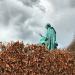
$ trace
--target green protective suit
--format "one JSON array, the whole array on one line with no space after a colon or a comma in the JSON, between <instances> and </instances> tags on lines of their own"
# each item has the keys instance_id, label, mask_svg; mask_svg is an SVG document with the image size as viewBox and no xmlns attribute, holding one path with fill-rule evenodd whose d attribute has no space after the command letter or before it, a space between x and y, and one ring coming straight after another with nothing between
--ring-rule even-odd
<instances>
[{"instance_id":1,"label":"green protective suit","mask_svg":"<svg viewBox=\"0 0 75 75\"><path fill-rule=\"evenodd\" d=\"M47 42L47 46L49 50L54 49L55 49L56 36L56 32L54 28L53 27L49 27L47 30L46 37L48 40L45 42Z\"/></svg>"},{"instance_id":2,"label":"green protective suit","mask_svg":"<svg viewBox=\"0 0 75 75\"><path fill-rule=\"evenodd\" d=\"M54 28L53 27L49 27L48 26L47 31L45 36L41 36L40 40L40 44L42 44L46 46L49 50L56 49L58 45L56 42L56 32Z\"/></svg>"}]
</instances>

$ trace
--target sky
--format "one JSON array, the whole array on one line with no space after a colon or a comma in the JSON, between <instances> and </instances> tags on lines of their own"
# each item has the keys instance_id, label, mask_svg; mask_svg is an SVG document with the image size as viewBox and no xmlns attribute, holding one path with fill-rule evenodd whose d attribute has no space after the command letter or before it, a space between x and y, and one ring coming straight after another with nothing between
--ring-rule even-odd
<instances>
[{"instance_id":1,"label":"sky","mask_svg":"<svg viewBox=\"0 0 75 75\"><path fill-rule=\"evenodd\" d=\"M47 23L50 23L55 29L57 33L57 41L59 45L59 48L64 48L68 46L71 42L72 41L75 34L75 20L74 22L75 18L75 0L0 0L0 41L4 42L5 40L6 42L21 40L19 41L24 41L26 43L39 43L40 38L39 33L43 34L44 36L46 31L45 27Z\"/></svg>"}]
</instances>

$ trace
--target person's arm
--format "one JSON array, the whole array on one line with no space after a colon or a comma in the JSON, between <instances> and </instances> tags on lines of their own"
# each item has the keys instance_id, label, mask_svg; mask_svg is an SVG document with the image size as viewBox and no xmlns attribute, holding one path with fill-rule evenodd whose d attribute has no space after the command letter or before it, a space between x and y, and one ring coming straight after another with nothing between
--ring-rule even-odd
<instances>
[{"instance_id":1,"label":"person's arm","mask_svg":"<svg viewBox=\"0 0 75 75\"><path fill-rule=\"evenodd\" d=\"M42 37L44 36L40 33L38 34Z\"/></svg>"}]
</instances>

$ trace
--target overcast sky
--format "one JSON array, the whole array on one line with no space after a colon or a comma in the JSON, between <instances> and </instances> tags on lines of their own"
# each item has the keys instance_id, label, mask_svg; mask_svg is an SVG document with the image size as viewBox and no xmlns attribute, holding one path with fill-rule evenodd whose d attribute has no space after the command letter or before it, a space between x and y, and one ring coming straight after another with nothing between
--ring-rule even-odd
<instances>
[{"instance_id":1,"label":"overcast sky","mask_svg":"<svg viewBox=\"0 0 75 75\"><path fill-rule=\"evenodd\" d=\"M44 36L45 30L45 26L48 22L49 23L56 29L57 35L57 41L59 45L59 47L63 47L63 48L68 46L73 39L73 38L75 34L75 0L0 0L0 41L9 41L13 40L14 41L18 40L22 40L26 43L39 43L40 37L38 34L38 33L42 33Z\"/></svg>"}]
</instances>

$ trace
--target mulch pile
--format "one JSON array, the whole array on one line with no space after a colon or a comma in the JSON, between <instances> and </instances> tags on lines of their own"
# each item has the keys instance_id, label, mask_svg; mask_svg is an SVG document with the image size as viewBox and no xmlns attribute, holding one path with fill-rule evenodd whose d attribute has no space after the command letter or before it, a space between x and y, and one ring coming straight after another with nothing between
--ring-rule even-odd
<instances>
[{"instance_id":1,"label":"mulch pile","mask_svg":"<svg viewBox=\"0 0 75 75\"><path fill-rule=\"evenodd\" d=\"M10 43L2 48L3 49L0 53L0 75L75 75L75 56L71 54L71 53L66 50L54 50L50 51L46 49L46 47L38 45L26 45L26 46L21 42L16 42L12 43L10 45Z\"/></svg>"},{"instance_id":2,"label":"mulch pile","mask_svg":"<svg viewBox=\"0 0 75 75\"><path fill-rule=\"evenodd\" d=\"M71 44L68 46L68 50L72 52L72 51L75 52L75 40L73 40Z\"/></svg>"}]
</instances>

